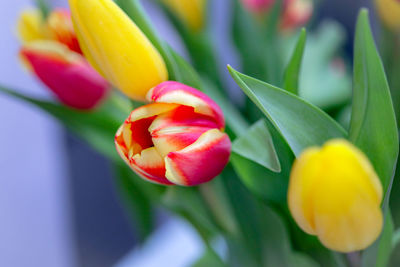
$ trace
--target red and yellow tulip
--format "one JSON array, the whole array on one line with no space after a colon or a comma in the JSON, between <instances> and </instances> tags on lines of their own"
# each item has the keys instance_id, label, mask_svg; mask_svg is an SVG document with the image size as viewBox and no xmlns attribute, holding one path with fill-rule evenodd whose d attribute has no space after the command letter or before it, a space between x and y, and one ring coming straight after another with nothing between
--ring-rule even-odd
<instances>
[{"instance_id":1,"label":"red and yellow tulip","mask_svg":"<svg viewBox=\"0 0 400 267\"><path fill-rule=\"evenodd\" d=\"M205 94L193 88L177 82L168 81L160 84L149 91L146 97L151 103L134 110L118 131L115 138L117 151L127 164L141 177L152 182L167 185L174 185L193 186L210 181L222 171L229 159L231 147L230 139L223 131L225 123L223 114L219 106Z\"/></svg>"},{"instance_id":2,"label":"red and yellow tulip","mask_svg":"<svg viewBox=\"0 0 400 267\"><path fill-rule=\"evenodd\" d=\"M105 98L110 87L109 83L91 67L83 56L75 33L73 27L69 11L64 9L57 9L50 13L46 21L38 9L23 11L18 22L18 33L23 45L20 51L20 57L30 71L34 73L56 96L65 105L78 109L91 109L100 103Z\"/></svg>"},{"instance_id":3,"label":"red and yellow tulip","mask_svg":"<svg viewBox=\"0 0 400 267\"><path fill-rule=\"evenodd\" d=\"M339 139L327 142L322 148L313 147L305 150L296 161L291 172L288 194L288 200L290 211L298 225L306 232L312 235L316 235L327 248L341 252L351 252L364 249L373 243L382 232L383 218L381 207L382 195L382 185L369 160L361 151L347 141Z\"/></svg>"},{"instance_id":4,"label":"red and yellow tulip","mask_svg":"<svg viewBox=\"0 0 400 267\"><path fill-rule=\"evenodd\" d=\"M59 43L52 41L36 41L23 46L20 51L20 56L22 60L26 65L58 98L62 103L68 106L79 109L91 109L100 103L109 90L109 85L87 62L81 55L70 50L65 46Z\"/></svg>"}]
</instances>

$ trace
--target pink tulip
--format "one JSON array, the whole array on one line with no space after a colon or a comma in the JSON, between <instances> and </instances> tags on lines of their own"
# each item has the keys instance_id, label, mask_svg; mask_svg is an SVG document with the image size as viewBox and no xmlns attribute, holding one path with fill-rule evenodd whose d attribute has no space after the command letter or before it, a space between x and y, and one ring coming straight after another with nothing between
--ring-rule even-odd
<instances>
[{"instance_id":1,"label":"pink tulip","mask_svg":"<svg viewBox=\"0 0 400 267\"><path fill-rule=\"evenodd\" d=\"M115 138L117 151L127 164L139 175L145 179L158 184L192 186L210 181L223 170L229 159L231 148L230 138L223 131L225 125L223 113L218 105L206 95L195 89L177 82L168 81L160 84L148 92L147 97L151 103L134 110L118 131Z\"/></svg>"},{"instance_id":2,"label":"pink tulip","mask_svg":"<svg viewBox=\"0 0 400 267\"><path fill-rule=\"evenodd\" d=\"M20 56L26 65L57 97L60 101L66 105L77 109L81 109L85 110L94 108L100 101L104 99L110 87L107 81L93 69L81 55L70 50L62 44L52 41L36 41L23 46L20 51Z\"/></svg>"}]
</instances>

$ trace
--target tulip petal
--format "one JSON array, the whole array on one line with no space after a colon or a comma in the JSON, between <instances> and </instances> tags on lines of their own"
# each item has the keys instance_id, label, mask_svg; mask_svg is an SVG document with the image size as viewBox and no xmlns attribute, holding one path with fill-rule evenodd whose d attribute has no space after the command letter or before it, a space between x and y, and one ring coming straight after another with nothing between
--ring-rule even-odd
<instances>
[{"instance_id":1,"label":"tulip petal","mask_svg":"<svg viewBox=\"0 0 400 267\"><path fill-rule=\"evenodd\" d=\"M364 249L375 241L381 233L383 222L382 212L379 204L372 200L370 196L363 190L353 191L359 186L349 179L345 183L324 179L324 183L319 186L314 195L313 207L315 228L316 233L321 242L327 247L333 250L345 253Z\"/></svg>"},{"instance_id":2,"label":"tulip petal","mask_svg":"<svg viewBox=\"0 0 400 267\"><path fill-rule=\"evenodd\" d=\"M150 101L166 103L173 103L193 107L195 112L201 114L208 116L214 119L218 125L220 129L224 128L225 123L223 113L220 107L209 97L205 94L189 86L182 84L178 82L171 81L167 81L162 83L155 87L150 90L147 95L147 99Z\"/></svg>"},{"instance_id":3,"label":"tulip petal","mask_svg":"<svg viewBox=\"0 0 400 267\"><path fill-rule=\"evenodd\" d=\"M82 50L92 65L101 70L101 73L119 89L132 98L138 100L145 100L146 93L149 89L166 80L168 75L165 63L159 53L152 44L136 25L130 19L112 0L69 0L71 10L72 18Z\"/></svg>"},{"instance_id":4,"label":"tulip petal","mask_svg":"<svg viewBox=\"0 0 400 267\"><path fill-rule=\"evenodd\" d=\"M109 87L108 83L88 64L85 59L78 54L70 50L65 46L59 43L51 41L37 41L24 46L20 52L20 56L27 65L30 70L34 71L38 77L65 105L79 109L92 109L104 98L108 91Z\"/></svg>"},{"instance_id":5,"label":"tulip petal","mask_svg":"<svg viewBox=\"0 0 400 267\"><path fill-rule=\"evenodd\" d=\"M212 179L220 173L228 162L231 148L231 144L228 136L217 129L213 129L202 134L198 140L184 149L174 152L169 153L165 160L166 173L165 175L169 181L179 185L190 186L196 185L210 181ZM213 164L209 164L211 160Z\"/></svg>"},{"instance_id":6,"label":"tulip petal","mask_svg":"<svg viewBox=\"0 0 400 267\"><path fill-rule=\"evenodd\" d=\"M157 150L153 147L144 150L139 154L137 154L130 158L130 164L131 168L143 178L152 182L167 185L172 185L172 183L165 178L165 166L163 158L158 154Z\"/></svg>"},{"instance_id":7,"label":"tulip petal","mask_svg":"<svg viewBox=\"0 0 400 267\"><path fill-rule=\"evenodd\" d=\"M209 117L196 113L192 107L184 106L180 106L175 109L160 115L154 120L149 129L151 133L162 130L166 128L175 127L188 126L210 128L218 128L217 123Z\"/></svg>"},{"instance_id":8,"label":"tulip petal","mask_svg":"<svg viewBox=\"0 0 400 267\"><path fill-rule=\"evenodd\" d=\"M128 119L131 122L151 117L162 114L163 113L168 112L180 106L176 104L160 103L152 103L140 107L134 110L130 115Z\"/></svg>"},{"instance_id":9,"label":"tulip petal","mask_svg":"<svg viewBox=\"0 0 400 267\"><path fill-rule=\"evenodd\" d=\"M60 8L53 11L49 16L47 20L47 25L50 33L54 39L64 44L69 47L73 51L82 54L82 52L78 42L76 34L75 34L71 17L69 10Z\"/></svg>"},{"instance_id":10,"label":"tulip petal","mask_svg":"<svg viewBox=\"0 0 400 267\"><path fill-rule=\"evenodd\" d=\"M43 17L39 10L35 9L30 9L22 12L20 16L18 21L17 28L18 36L21 41L25 43L38 40L45 39L47 38L46 30L44 24Z\"/></svg>"}]
</instances>

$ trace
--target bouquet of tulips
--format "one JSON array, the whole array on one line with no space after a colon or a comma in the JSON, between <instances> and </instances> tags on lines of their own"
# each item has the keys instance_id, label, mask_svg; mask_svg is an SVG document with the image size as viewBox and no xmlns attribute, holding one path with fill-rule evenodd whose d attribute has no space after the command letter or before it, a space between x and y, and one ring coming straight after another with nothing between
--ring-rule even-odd
<instances>
[{"instance_id":1,"label":"bouquet of tulips","mask_svg":"<svg viewBox=\"0 0 400 267\"><path fill-rule=\"evenodd\" d=\"M354 45L353 71L348 71L350 64L338 52L343 42L343 33L340 25L330 22L319 25L309 35L303 27L310 20L317 4L309 0L232 0L231 39L239 58L238 66L228 66L227 70L233 80L227 79L218 66L220 60L211 33L214 26L209 12L214 0L154 0L163 10L181 37L189 56L185 59L162 39L138 0L69 0L69 9L52 9L43 1L38 1L38 8L22 11L17 30L21 41L20 58L24 66L52 92L57 101L46 101L22 94L0 85L0 91L34 105L54 116L70 130L86 141L114 164L116 184L124 202L136 221L143 240L153 231L153 209L160 206L184 218L195 228L205 244L204 255L192 266L305 266L396 266L396 247L400 239L400 193L400 174L396 173L399 144L397 121L400 111L400 3L396 0L376 0L376 7L381 19L379 51L370 29L368 10L360 10L357 21ZM245 95L234 93L233 81L241 88ZM216 248L222 241L227 250Z\"/></svg>"}]
</instances>

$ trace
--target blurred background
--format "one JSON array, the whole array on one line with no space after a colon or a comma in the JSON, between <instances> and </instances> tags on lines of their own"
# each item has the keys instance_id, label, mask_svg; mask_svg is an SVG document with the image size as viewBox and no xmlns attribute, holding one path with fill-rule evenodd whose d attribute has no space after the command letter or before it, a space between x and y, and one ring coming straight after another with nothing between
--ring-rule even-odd
<instances>
[{"instance_id":1,"label":"blurred background","mask_svg":"<svg viewBox=\"0 0 400 267\"><path fill-rule=\"evenodd\" d=\"M50 116L30 106L0 94L0 266L21 267L25 266L58 267L146 266L186 266L200 254L203 248L198 238L188 225L182 221L160 211L159 217L159 229L142 248L135 248L137 236L115 192L111 169L107 161L74 136L69 133ZM0 2L0 37L0 84L14 88L31 95L48 98L49 94L35 78L24 71L17 57L19 45L15 32L15 25L18 15L22 9L33 6L33 2L26 0ZM362 6L371 7L372 3L367 0L346 0L326 1L321 0L315 13L313 24L328 18L336 20L342 25L345 33L344 53L351 56L354 26L358 9ZM230 0L211 1L213 33L220 54L220 67L225 69L225 64L237 64L234 49L230 43L229 36ZM161 11L150 1L142 1L161 36L183 55L186 55L178 36L172 29ZM67 6L66 1L49 1L54 7ZM232 92L238 92L231 82Z\"/></svg>"}]
</instances>

